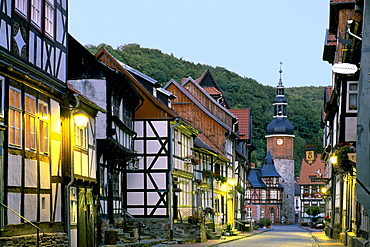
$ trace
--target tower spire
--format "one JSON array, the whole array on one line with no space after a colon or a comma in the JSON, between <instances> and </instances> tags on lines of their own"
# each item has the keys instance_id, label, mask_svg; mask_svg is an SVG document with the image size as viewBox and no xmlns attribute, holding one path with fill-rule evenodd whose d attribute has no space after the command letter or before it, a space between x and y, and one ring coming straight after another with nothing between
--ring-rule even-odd
<instances>
[{"instance_id":1,"label":"tower spire","mask_svg":"<svg viewBox=\"0 0 370 247\"><path fill-rule=\"evenodd\" d=\"M280 72L279 84L278 82L279 86L282 86L282 71L283 73L282 68L282 64L284 63L280 62L280 67L279 74Z\"/></svg>"}]
</instances>

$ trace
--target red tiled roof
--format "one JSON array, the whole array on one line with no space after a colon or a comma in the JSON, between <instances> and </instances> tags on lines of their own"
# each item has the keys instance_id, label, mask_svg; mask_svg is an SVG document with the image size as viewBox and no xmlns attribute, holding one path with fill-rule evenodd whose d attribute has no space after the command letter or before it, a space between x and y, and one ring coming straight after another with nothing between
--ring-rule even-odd
<instances>
[{"instance_id":1,"label":"red tiled roof","mask_svg":"<svg viewBox=\"0 0 370 247\"><path fill-rule=\"evenodd\" d=\"M312 182L310 178L310 176L315 176L320 179L320 175L317 173L321 173L323 178L325 177L324 171L325 163L321 161L321 154L317 154L316 161L312 164L311 165L305 162L303 158L300 172L300 176L298 182L299 185L319 184L324 184L324 182Z\"/></svg>"},{"instance_id":2,"label":"red tiled roof","mask_svg":"<svg viewBox=\"0 0 370 247\"><path fill-rule=\"evenodd\" d=\"M239 127L239 131L240 139L247 140L247 139L251 139L249 135L250 131L249 131L251 126L250 125L250 109L246 108L248 109L228 109L229 111L235 115L238 119Z\"/></svg>"},{"instance_id":3,"label":"red tiled roof","mask_svg":"<svg viewBox=\"0 0 370 247\"><path fill-rule=\"evenodd\" d=\"M203 87L204 90L210 95L221 95L222 93L214 87Z\"/></svg>"}]
</instances>

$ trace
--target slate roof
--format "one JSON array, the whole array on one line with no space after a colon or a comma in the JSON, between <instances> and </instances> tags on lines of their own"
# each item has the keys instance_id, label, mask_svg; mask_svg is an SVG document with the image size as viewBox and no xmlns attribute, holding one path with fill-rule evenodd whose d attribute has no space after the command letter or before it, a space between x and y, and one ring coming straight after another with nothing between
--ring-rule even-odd
<instances>
[{"instance_id":1,"label":"slate roof","mask_svg":"<svg viewBox=\"0 0 370 247\"><path fill-rule=\"evenodd\" d=\"M270 150L268 150L265 160L265 162L262 167L261 170L261 177L281 177L279 173L276 170L276 166L275 168L274 162L271 155Z\"/></svg>"},{"instance_id":2,"label":"slate roof","mask_svg":"<svg viewBox=\"0 0 370 247\"><path fill-rule=\"evenodd\" d=\"M255 188L267 188L267 186L266 184L263 180L260 175L261 174L261 170L258 168L252 168L249 175L248 180L252 187Z\"/></svg>"},{"instance_id":3,"label":"slate roof","mask_svg":"<svg viewBox=\"0 0 370 247\"><path fill-rule=\"evenodd\" d=\"M294 133L293 132L294 129L291 123L284 117L282 118L275 118L268 124L267 129L267 134L271 135L274 134L286 134L290 135Z\"/></svg>"}]
</instances>

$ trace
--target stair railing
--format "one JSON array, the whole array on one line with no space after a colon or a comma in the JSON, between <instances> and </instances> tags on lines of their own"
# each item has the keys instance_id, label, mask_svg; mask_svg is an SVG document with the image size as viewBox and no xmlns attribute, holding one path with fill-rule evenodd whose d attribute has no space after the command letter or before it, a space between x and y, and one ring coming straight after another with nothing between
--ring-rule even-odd
<instances>
[{"instance_id":1,"label":"stair railing","mask_svg":"<svg viewBox=\"0 0 370 247\"><path fill-rule=\"evenodd\" d=\"M139 237L138 240L140 243L141 239L141 227L145 227L145 224L133 216L128 212L127 211L127 210L123 208L122 210L123 216L124 214L125 227L127 227L127 216L129 217L137 223L138 229L138 233Z\"/></svg>"},{"instance_id":2,"label":"stair railing","mask_svg":"<svg viewBox=\"0 0 370 247\"><path fill-rule=\"evenodd\" d=\"M42 238L44 237L45 231L40 228L33 223L29 220L15 211L13 209L2 203L0 203L0 205L4 207L12 212L19 217L26 221L37 230L37 246L39 246L40 239L39 232L40 230L43 233L41 237Z\"/></svg>"}]
</instances>

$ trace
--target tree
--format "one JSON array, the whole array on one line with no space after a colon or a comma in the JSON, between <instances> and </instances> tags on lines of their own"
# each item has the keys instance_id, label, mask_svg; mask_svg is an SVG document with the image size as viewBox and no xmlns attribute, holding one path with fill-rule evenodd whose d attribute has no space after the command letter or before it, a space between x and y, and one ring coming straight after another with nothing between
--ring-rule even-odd
<instances>
[{"instance_id":1,"label":"tree","mask_svg":"<svg viewBox=\"0 0 370 247\"><path fill-rule=\"evenodd\" d=\"M311 206L313 207L309 207L306 211L307 214L313 217L318 216L316 215L320 214L321 211L319 207L315 206Z\"/></svg>"}]
</instances>

